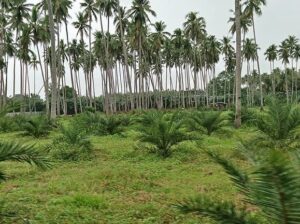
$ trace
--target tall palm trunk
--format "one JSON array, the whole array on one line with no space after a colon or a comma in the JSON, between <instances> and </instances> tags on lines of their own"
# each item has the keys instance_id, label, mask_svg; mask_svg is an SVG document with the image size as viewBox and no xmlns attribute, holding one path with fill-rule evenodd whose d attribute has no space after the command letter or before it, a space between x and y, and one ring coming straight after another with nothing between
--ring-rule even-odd
<instances>
[{"instance_id":1,"label":"tall palm trunk","mask_svg":"<svg viewBox=\"0 0 300 224\"><path fill-rule=\"evenodd\" d=\"M122 45L123 54L125 67L127 79L128 86L129 90L130 98L131 110L135 109L134 108L134 101L132 87L131 79L130 74L128 62L128 56L127 51L124 34L124 30L121 15L120 6L118 6L118 15L120 26L121 39Z\"/></svg>"},{"instance_id":2,"label":"tall palm trunk","mask_svg":"<svg viewBox=\"0 0 300 224\"><path fill-rule=\"evenodd\" d=\"M88 90L89 96L89 101L90 105L88 106L92 107L93 103L92 91L91 87L92 88L91 80L92 72L92 59L91 46L92 36L91 38L92 32L91 34L92 30L92 26L91 25L92 21L92 17L90 14L89 23L89 52L90 50L89 65L88 74L89 86L88 84L89 88Z\"/></svg>"},{"instance_id":3,"label":"tall palm trunk","mask_svg":"<svg viewBox=\"0 0 300 224\"><path fill-rule=\"evenodd\" d=\"M71 83L73 91L72 92L74 107L74 113L77 114L77 100L76 85L74 81L73 71L71 63L71 57L68 53L68 58L70 73ZM64 20L65 26L66 37L67 43L67 44L68 49L70 44L69 40L69 37L68 24L66 19Z\"/></svg>"},{"instance_id":4,"label":"tall palm trunk","mask_svg":"<svg viewBox=\"0 0 300 224\"><path fill-rule=\"evenodd\" d=\"M142 75L142 69L141 71L142 65L142 38L141 33L140 34L139 32L139 42L138 46L139 50L138 48L139 62L139 84L138 101L138 109L141 109L142 104L141 100L142 102L142 96L143 98L142 91L142 84L143 80ZM141 30L140 30L140 32L143 32Z\"/></svg>"},{"instance_id":5,"label":"tall palm trunk","mask_svg":"<svg viewBox=\"0 0 300 224\"><path fill-rule=\"evenodd\" d=\"M51 88L51 109L50 118L55 119L56 117L56 111L57 93L57 84L56 57L55 48L56 50L55 43L55 36L54 21L52 8L52 4L51 0L47 0L48 8L49 24L51 39L51 79L52 83Z\"/></svg>"},{"instance_id":6,"label":"tall palm trunk","mask_svg":"<svg viewBox=\"0 0 300 224\"><path fill-rule=\"evenodd\" d=\"M240 0L235 0L235 8L236 36L236 107L235 120L235 124L236 128L239 128L241 125L241 54L241 20L240 22L241 11Z\"/></svg>"},{"instance_id":7,"label":"tall palm trunk","mask_svg":"<svg viewBox=\"0 0 300 224\"><path fill-rule=\"evenodd\" d=\"M288 80L288 73L287 68L287 64L286 61L284 66L285 68L285 81L286 95L287 103L289 103L289 95Z\"/></svg>"},{"instance_id":8,"label":"tall palm trunk","mask_svg":"<svg viewBox=\"0 0 300 224\"><path fill-rule=\"evenodd\" d=\"M260 106L261 110L263 110L264 104L263 96L262 79L261 73L260 66L259 58L257 48L256 51L256 59L258 72L259 78L260 97ZM255 45L257 45L256 33L255 24L254 16L252 13L252 24L254 39Z\"/></svg>"}]
</instances>

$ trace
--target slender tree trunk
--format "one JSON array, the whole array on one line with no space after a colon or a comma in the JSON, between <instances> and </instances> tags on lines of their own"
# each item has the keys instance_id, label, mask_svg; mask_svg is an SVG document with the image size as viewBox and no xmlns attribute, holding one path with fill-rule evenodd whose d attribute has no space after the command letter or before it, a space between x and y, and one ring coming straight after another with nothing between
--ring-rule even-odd
<instances>
[{"instance_id":1,"label":"slender tree trunk","mask_svg":"<svg viewBox=\"0 0 300 224\"><path fill-rule=\"evenodd\" d=\"M288 74L287 67L287 63L285 63L285 81L286 95L287 103L289 103L289 95L288 80Z\"/></svg>"},{"instance_id":2,"label":"slender tree trunk","mask_svg":"<svg viewBox=\"0 0 300 224\"><path fill-rule=\"evenodd\" d=\"M236 32L236 107L235 120L235 124L236 128L240 128L241 124L241 23L240 19L241 11L240 0L235 0L235 12Z\"/></svg>"},{"instance_id":3,"label":"slender tree trunk","mask_svg":"<svg viewBox=\"0 0 300 224\"><path fill-rule=\"evenodd\" d=\"M52 9L52 4L51 0L47 0L48 8L49 23L51 39L51 79L52 83L51 88L51 111L50 118L55 119L56 117L56 111L57 93L57 84L56 57L55 48L56 50L55 43L55 36L54 21Z\"/></svg>"},{"instance_id":4,"label":"slender tree trunk","mask_svg":"<svg viewBox=\"0 0 300 224\"><path fill-rule=\"evenodd\" d=\"M71 57L68 53L68 59L70 72L71 84L73 89L72 93L73 99L74 109L74 113L77 114L77 99L76 86L74 80L73 71L71 63ZM68 49L70 45L69 38L68 24L67 20L64 21L65 25L65 29L66 35L67 45Z\"/></svg>"},{"instance_id":5,"label":"slender tree trunk","mask_svg":"<svg viewBox=\"0 0 300 224\"><path fill-rule=\"evenodd\" d=\"M256 59L258 72L259 78L260 97L260 106L261 110L263 110L264 104L262 84L262 78L261 74L259 58L257 49L256 52ZM254 39L255 44L257 45L256 33L255 24L254 16L252 13L252 24Z\"/></svg>"}]
</instances>

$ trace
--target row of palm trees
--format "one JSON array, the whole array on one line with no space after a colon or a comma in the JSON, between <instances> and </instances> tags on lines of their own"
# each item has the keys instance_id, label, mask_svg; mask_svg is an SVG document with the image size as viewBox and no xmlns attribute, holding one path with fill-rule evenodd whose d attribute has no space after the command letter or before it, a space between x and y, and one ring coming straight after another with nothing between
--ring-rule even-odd
<instances>
[{"instance_id":1,"label":"row of palm trees","mask_svg":"<svg viewBox=\"0 0 300 224\"><path fill-rule=\"evenodd\" d=\"M54 117L61 112L67 114L66 92L60 93L60 89L68 84L72 87L75 113L82 111L85 106L96 107L95 95L95 89L101 89L104 96L104 110L108 113L113 113L119 110L146 109L151 107L162 108L167 106L162 95L169 95L173 107L181 107L198 106L200 93L204 95L206 105L216 102L216 91L215 87L216 65L223 56L225 63L225 72L233 74L236 69L236 52L230 37L225 37L221 40L207 33L205 19L196 12L192 12L188 14L182 28L177 29L171 34L166 31L166 24L161 21L152 23L153 19L156 15L148 0L133 0L132 5L128 10L120 5L119 0L81 0L81 11L77 13L74 21L70 19L70 14L73 4L72 0L43 0L36 5L29 4L26 0L0 0L1 7L0 12L0 35L1 51L0 84L1 106L6 105L8 88L8 76L13 76L13 97L17 95L16 86L16 67L20 67L20 95L24 97L33 94L40 94L35 83L37 70L42 77L45 96L47 113ZM259 84L251 89L260 90L261 106L263 106L263 83L261 78L255 29L255 15L261 15L261 7L266 4L265 0L246 0L239 3L240 16L230 18L232 34L236 33L239 21L241 28L241 56L246 63L248 77L255 70L260 78ZM295 56L291 56L290 44L288 40L289 51L280 50L279 54L285 66L292 60L292 69L298 70L293 63L297 61ZM69 28L71 24L77 31L78 39L69 39ZM124 101L122 107L117 107L117 99L120 95ZM253 39L247 38L247 32L253 27ZM83 105L82 96L87 96L89 105ZM230 85L238 87L242 80L237 80ZM8 74L8 66L13 66L13 74ZM210 82L213 82L211 92L208 87ZM33 74L34 87L30 86ZM267 59L274 65L273 57ZM100 76L101 83L94 82ZM287 61L284 53L288 53ZM252 71L249 63L253 63ZM113 20L114 28L110 27ZM290 89L297 91L295 86ZM66 80L71 80L69 84Z\"/></svg>"}]
</instances>

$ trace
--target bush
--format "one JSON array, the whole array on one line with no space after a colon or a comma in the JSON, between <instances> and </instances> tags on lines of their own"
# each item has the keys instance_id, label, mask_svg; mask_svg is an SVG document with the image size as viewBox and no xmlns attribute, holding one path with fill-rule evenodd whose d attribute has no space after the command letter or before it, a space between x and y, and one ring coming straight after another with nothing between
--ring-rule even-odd
<instances>
[{"instance_id":1,"label":"bush","mask_svg":"<svg viewBox=\"0 0 300 224\"><path fill-rule=\"evenodd\" d=\"M16 126L13 118L9 117L1 117L0 120L0 132L5 132L5 133L14 131L15 129L16 131Z\"/></svg>"},{"instance_id":2,"label":"bush","mask_svg":"<svg viewBox=\"0 0 300 224\"><path fill-rule=\"evenodd\" d=\"M47 117L43 116L39 116L37 117L33 117L27 120L23 125L24 135L28 136L32 136L36 138L47 136L51 130L53 126L53 123Z\"/></svg>"},{"instance_id":3,"label":"bush","mask_svg":"<svg viewBox=\"0 0 300 224\"><path fill-rule=\"evenodd\" d=\"M116 115L108 116L98 113L85 112L77 117L76 120L78 126L81 130L86 132L90 134L101 135L99 136L110 135L121 134L125 131L125 126L128 126L130 123L130 119L128 116L124 115Z\"/></svg>"},{"instance_id":4,"label":"bush","mask_svg":"<svg viewBox=\"0 0 300 224\"><path fill-rule=\"evenodd\" d=\"M48 146L48 149L54 158L61 160L76 161L84 159L88 159L91 158L92 148L91 142L90 141L86 132L84 132L80 129L77 128L75 123L71 123L71 124L65 126L61 126L60 129L60 136L56 137L53 141L51 145Z\"/></svg>"},{"instance_id":5,"label":"bush","mask_svg":"<svg viewBox=\"0 0 300 224\"><path fill-rule=\"evenodd\" d=\"M199 132L204 133L210 136L214 133L224 129L224 127L228 127L230 118L228 114L222 112L216 111L212 111L208 112L193 112L187 120L187 125L190 131L195 131Z\"/></svg>"},{"instance_id":6,"label":"bush","mask_svg":"<svg viewBox=\"0 0 300 224\"><path fill-rule=\"evenodd\" d=\"M173 148L183 141L190 140L192 139L183 128L181 118L176 114L165 114L161 112L147 112L139 119L138 132L139 130L138 143L142 143L141 147L143 147L150 152L155 153L164 158L168 157L172 154Z\"/></svg>"},{"instance_id":7,"label":"bush","mask_svg":"<svg viewBox=\"0 0 300 224\"><path fill-rule=\"evenodd\" d=\"M97 124L95 130L95 134L98 135L112 135L121 134L123 133L125 129L123 123L124 125L125 120L122 119L122 117L115 115L111 115L113 116L105 116L101 117L101 118Z\"/></svg>"},{"instance_id":8,"label":"bush","mask_svg":"<svg viewBox=\"0 0 300 224\"><path fill-rule=\"evenodd\" d=\"M256 121L254 124L259 132L258 136L252 140L262 147L267 146L268 148L285 149L294 149L299 148L300 144L299 142L300 138L300 107L297 105L283 103L273 97L269 103L266 111L262 112L256 116Z\"/></svg>"}]
</instances>

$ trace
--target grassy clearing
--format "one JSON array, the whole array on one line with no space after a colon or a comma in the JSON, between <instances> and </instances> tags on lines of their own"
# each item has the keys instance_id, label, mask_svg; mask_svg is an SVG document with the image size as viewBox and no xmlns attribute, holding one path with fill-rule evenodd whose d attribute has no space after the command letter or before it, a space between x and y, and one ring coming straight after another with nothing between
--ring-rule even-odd
<instances>
[{"instance_id":1,"label":"grassy clearing","mask_svg":"<svg viewBox=\"0 0 300 224\"><path fill-rule=\"evenodd\" d=\"M94 152L93 159L88 161L72 162L57 162L51 170L41 171L23 164L9 163L2 163L1 167L9 176L8 180L0 185L0 200L5 201L4 212L16 212L16 218L4 218L1 223L31 223L36 224L45 223L49 224L64 223L77 223L87 224L98 223L208 223L212 223L207 220L191 215L182 215L171 205L183 199L194 196L198 193L204 193L215 199L240 201L234 189L221 169L208 159L200 148L212 149L234 159L241 166L247 166L235 155L236 140L232 137L214 135L210 137L205 137L199 147L196 143L182 143L170 158L162 159L154 155L135 149L135 135L133 131L125 132L126 137L118 136L92 137ZM16 140L24 143L35 144L40 147L49 143L56 134L52 133L47 138L37 139L30 137L24 137L18 133L0 134L2 140ZM241 130L238 134L242 136L247 136L250 130Z\"/></svg>"}]
</instances>

